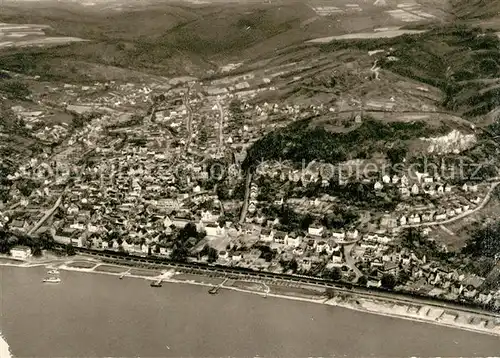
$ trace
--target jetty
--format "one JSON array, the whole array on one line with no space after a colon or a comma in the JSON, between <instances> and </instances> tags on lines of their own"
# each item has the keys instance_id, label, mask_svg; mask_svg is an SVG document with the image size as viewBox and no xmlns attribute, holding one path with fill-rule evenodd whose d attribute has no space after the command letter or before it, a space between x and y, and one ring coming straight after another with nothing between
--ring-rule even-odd
<instances>
[{"instance_id":1,"label":"jetty","mask_svg":"<svg viewBox=\"0 0 500 358\"><path fill-rule=\"evenodd\" d=\"M153 287L162 287L162 280L161 278L159 279L158 280L151 283L150 286Z\"/></svg>"},{"instance_id":2,"label":"jetty","mask_svg":"<svg viewBox=\"0 0 500 358\"><path fill-rule=\"evenodd\" d=\"M218 285L211 288L208 292L210 294L217 294L218 292L222 287L228 280L228 278L225 278L223 282Z\"/></svg>"},{"instance_id":3,"label":"jetty","mask_svg":"<svg viewBox=\"0 0 500 358\"><path fill-rule=\"evenodd\" d=\"M130 269L128 269L128 270L122 273L119 277L120 280L124 278L126 276L130 274Z\"/></svg>"}]
</instances>

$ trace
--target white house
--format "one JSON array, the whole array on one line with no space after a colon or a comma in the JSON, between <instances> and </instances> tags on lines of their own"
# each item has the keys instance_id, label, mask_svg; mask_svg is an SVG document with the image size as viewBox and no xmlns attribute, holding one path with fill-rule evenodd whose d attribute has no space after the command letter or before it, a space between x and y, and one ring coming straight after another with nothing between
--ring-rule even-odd
<instances>
[{"instance_id":1,"label":"white house","mask_svg":"<svg viewBox=\"0 0 500 358\"><path fill-rule=\"evenodd\" d=\"M380 190L383 189L383 184L381 182L377 181L374 185L374 189L376 190Z\"/></svg>"},{"instance_id":2,"label":"white house","mask_svg":"<svg viewBox=\"0 0 500 358\"><path fill-rule=\"evenodd\" d=\"M389 175L384 175L382 178L383 183L388 184L391 182L391 179Z\"/></svg>"},{"instance_id":3,"label":"white house","mask_svg":"<svg viewBox=\"0 0 500 358\"><path fill-rule=\"evenodd\" d=\"M403 226L407 224L407 220L406 216L403 215L400 219L400 225Z\"/></svg>"},{"instance_id":4,"label":"white house","mask_svg":"<svg viewBox=\"0 0 500 358\"><path fill-rule=\"evenodd\" d=\"M358 238L359 234L358 230L356 229L352 230L347 231L346 236L347 239L350 240L354 240Z\"/></svg>"},{"instance_id":5,"label":"white house","mask_svg":"<svg viewBox=\"0 0 500 358\"><path fill-rule=\"evenodd\" d=\"M338 240L344 240L346 235L345 232L332 232L332 234L331 234L333 239Z\"/></svg>"},{"instance_id":6,"label":"white house","mask_svg":"<svg viewBox=\"0 0 500 358\"><path fill-rule=\"evenodd\" d=\"M232 261L237 262L241 261L242 260L242 256L241 252L236 252L234 253L233 253L232 257Z\"/></svg>"},{"instance_id":7,"label":"white house","mask_svg":"<svg viewBox=\"0 0 500 358\"><path fill-rule=\"evenodd\" d=\"M208 236L219 236L224 234L224 228L222 228L216 223L209 223L204 226L204 228L207 235Z\"/></svg>"},{"instance_id":8,"label":"white house","mask_svg":"<svg viewBox=\"0 0 500 358\"><path fill-rule=\"evenodd\" d=\"M272 242L274 238L274 231L270 229L266 228L262 230L260 234L260 241L267 242Z\"/></svg>"},{"instance_id":9,"label":"white house","mask_svg":"<svg viewBox=\"0 0 500 358\"><path fill-rule=\"evenodd\" d=\"M274 242L278 243L279 244L285 244L286 240L288 236L286 232L280 231L276 231L274 235Z\"/></svg>"},{"instance_id":10,"label":"white house","mask_svg":"<svg viewBox=\"0 0 500 358\"><path fill-rule=\"evenodd\" d=\"M214 215L211 211L205 210L201 214L201 221L204 222L214 222L218 220L219 219L219 215L215 214Z\"/></svg>"},{"instance_id":11,"label":"white house","mask_svg":"<svg viewBox=\"0 0 500 358\"><path fill-rule=\"evenodd\" d=\"M446 212L438 214L435 216L435 220L438 221L447 219L447 216Z\"/></svg>"},{"instance_id":12,"label":"white house","mask_svg":"<svg viewBox=\"0 0 500 358\"><path fill-rule=\"evenodd\" d=\"M319 253L324 252L322 251L327 249L326 248L327 245L325 241L319 241L318 243L317 241L316 247L316 251L319 255Z\"/></svg>"},{"instance_id":13,"label":"white house","mask_svg":"<svg viewBox=\"0 0 500 358\"><path fill-rule=\"evenodd\" d=\"M31 248L30 248L26 246L14 246L10 251L11 256L16 259L20 259L24 260L30 257L31 257L32 253Z\"/></svg>"},{"instance_id":14,"label":"white house","mask_svg":"<svg viewBox=\"0 0 500 358\"><path fill-rule=\"evenodd\" d=\"M300 246L301 242L301 237L297 235L287 235L286 239L285 240L285 245L289 247L296 247Z\"/></svg>"},{"instance_id":15,"label":"white house","mask_svg":"<svg viewBox=\"0 0 500 358\"><path fill-rule=\"evenodd\" d=\"M407 176L405 175L404 174L401 178L401 186L405 187L409 184L409 180Z\"/></svg>"},{"instance_id":16,"label":"white house","mask_svg":"<svg viewBox=\"0 0 500 358\"><path fill-rule=\"evenodd\" d=\"M310 235L321 236L324 231L324 227L322 226L310 226L309 225L308 232Z\"/></svg>"},{"instance_id":17,"label":"white house","mask_svg":"<svg viewBox=\"0 0 500 358\"><path fill-rule=\"evenodd\" d=\"M412 214L412 216L411 214L408 220L409 224L417 224L421 222L421 220L420 215L416 214Z\"/></svg>"}]
</instances>

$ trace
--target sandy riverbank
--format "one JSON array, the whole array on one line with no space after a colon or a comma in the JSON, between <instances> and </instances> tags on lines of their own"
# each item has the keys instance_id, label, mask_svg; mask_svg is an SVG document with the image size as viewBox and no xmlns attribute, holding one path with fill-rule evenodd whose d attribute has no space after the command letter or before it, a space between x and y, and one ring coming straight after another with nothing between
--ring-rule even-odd
<instances>
[{"instance_id":1,"label":"sandy riverbank","mask_svg":"<svg viewBox=\"0 0 500 358\"><path fill-rule=\"evenodd\" d=\"M341 307L363 312L438 325L491 335L500 336L500 319L492 316L461 312L455 310L428 306L420 304L411 304L375 298L365 298L358 297L354 294L340 294L334 298L328 299L322 295L323 289L318 289L316 293L308 295L294 292L298 289L283 287L269 287L266 283L247 282L243 280L231 280L221 287L225 289L235 291L263 296L320 304L324 304ZM222 282L222 278L215 278L201 275L187 274L170 269L166 270L158 270L138 269L119 265L105 264L95 261L86 261L95 265L88 268L72 267L72 262L45 264L43 266L69 271L127 277L153 281L161 280L166 283L181 283L209 287L217 286ZM0 265L24 267L40 266L40 263L32 264L28 263L16 264L10 262L2 263L0 259ZM148 271L162 273L155 275L143 274ZM77 267L83 260L75 260L74 263Z\"/></svg>"}]
</instances>

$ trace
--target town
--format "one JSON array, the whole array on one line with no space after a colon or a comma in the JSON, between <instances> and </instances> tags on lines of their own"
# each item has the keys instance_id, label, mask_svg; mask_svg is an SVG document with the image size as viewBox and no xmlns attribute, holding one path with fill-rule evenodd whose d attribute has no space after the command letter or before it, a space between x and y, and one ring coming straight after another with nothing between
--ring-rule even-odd
<instances>
[{"instance_id":1,"label":"town","mask_svg":"<svg viewBox=\"0 0 500 358\"><path fill-rule=\"evenodd\" d=\"M383 165L367 170L365 161L359 159L330 164L322 161L313 161L299 166L290 161L263 160L253 171L244 168L247 152L259 138L291 123L340 109L321 105L272 103L254 104L251 99L264 91L273 92L272 78L286 74L286 69L278 68L266 78L250 74L205 81L190 77L172 79L167 84L99 83L87 86L64 84L60 87L46 86L42 94L33 94L33 108L12 107L11 111L24 128L38 138L57 145L55 150L45 151L21 164L6 178L13 183L0 210L2 226L19 235L47 235L59 243L78 247L121 252L145 256L151 255L183 261L202 262L280 273L309 275L373 287L382 287L500 308L500 292L490 288L488 282L496 278L477 276L447 257L447 247L435 244L435 228L480 210L488 201L498 183L493 180L452 182L437 171L404 170L392 173ZM474 144L474 137L454 132L443 139L423 139L435 150L461 151ZM26 257L31 250L13 248L12 256ZM362 113L353 110L351 121L362 126ZM50 116L58 118L47 125Z\"/></svg>"}]
</instances>

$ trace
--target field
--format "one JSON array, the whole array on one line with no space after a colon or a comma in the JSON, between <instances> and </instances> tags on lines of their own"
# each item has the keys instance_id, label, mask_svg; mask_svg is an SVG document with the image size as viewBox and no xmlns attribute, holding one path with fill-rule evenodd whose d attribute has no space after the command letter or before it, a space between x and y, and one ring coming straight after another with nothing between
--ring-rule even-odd
<instances>
[{"instance_id":1,"label":"field","mask_svg":"<svg viewBox=\"0 0 500 358\"><path fill-rule=\"evenodd\" d=\"M222 278L211 277L203 275L189 274L185 273L181 273L173 276L172 278L176 280L183 281L192 281L200 283L216 285L222 284L223 280Z\"/></svg>"},{"instance_id":2,"label":"field","mask_svg":"<svg viewBox=\"0 0 500 358\"><path fill-rule=\"evenodd\" d=\"M123 273L127 271L129 269L126 267L115 266L107 265L99 265L93 270L96 271L110 273Z\"/></svg>"},{"instance_id":3,"label":"field","mask_svg":"<svg viewBox=\"0 0 500 358\"><path fill-rule=\"evenodd\" d=\"M132 275L134 275L146 277L154 277L160 275L161 273L160 271L146 270L134 269L132 269L128 272Z\"/></svg>"},{"instance_id":4,"label":"field","mask_svg":"<svg viewBox=\"0 0 500 358\"><path fill-rule=\"evenodd\" d=\"M80 261L75 261L77 262L68 263L67 266L69 267L76 268L89 269L94 267L98 264L94 262Z\"/></svg>"}]
</instances>

